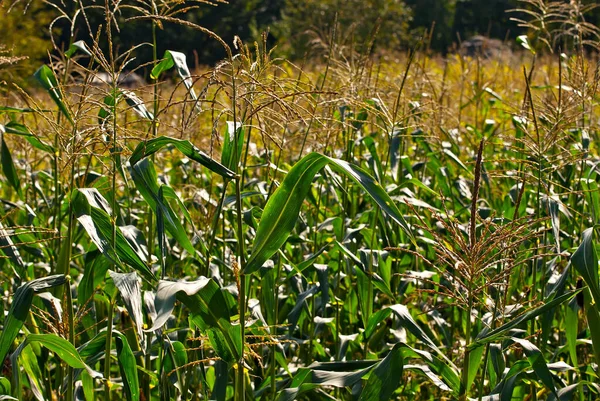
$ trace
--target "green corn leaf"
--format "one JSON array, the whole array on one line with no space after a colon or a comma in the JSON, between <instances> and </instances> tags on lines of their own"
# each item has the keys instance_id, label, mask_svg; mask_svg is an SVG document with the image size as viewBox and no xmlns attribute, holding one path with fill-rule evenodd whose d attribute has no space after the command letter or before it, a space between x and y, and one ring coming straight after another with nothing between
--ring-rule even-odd
<instances>
[{"instance_id":1,"label":"green corn leaf","mask_svg":"<svg viewBox=\"0 0 600 401\"><path fill-rule=\"evenodd\" d=\"M70 113L66 104L63 99L63 95L59 87L58 82L55 76L53 71L47 66L43 65L35 72L34 76L42 86L50 95L53 101L55 102L59 109L71 124L74 123Z\"/></svg>"},{"instance_id":2,"label":"green corn leaf","mask_svg":"<svg viewBox=\"0 0 600 401\"><path fill-rule=\"evenodd\" d=\"M596 358L596 362L600 364L600 313L598 309L598 304L594 301L589 288L585 288L583 293L584 297L584 308L587 321L591 336L595 358Z\"/></svg>"},{"instance_id":3,"label":"green corn leaf","mask_svg":"<svg viewBox=\"0 0 600 401\"><path fill-rule=\"evenodd\" d=\"M85 369L91 375L95 377L103 377L100 373L94 371L84 363L75 347L68 341L54 334L29 334L26 338L19 346L11 356L11 362L13 365L13 371L16 376L19 376L18 359L23 353L26 357L31 355L25 352L30 344L38 344L48 349L53 352L62 360L70 366L77 369ZM29 381L35 383L35 387L39 387L38 377L33 378L29 376ZM35 361L29 369L37 367L37 359L33 358ZM17 379L15 389L20 388Z\"/></svg>"},{"instance_id":4,"label":"green corn leaf","mask_svg":"<svg viewBox=\"0 0 600 401\"><path fill-rule=\"evenodd\" d=\"M531 320L563 303L568 301L581 291L580 289L578 290L570 291L551 300L540 306L526 312L514 319L493 330L482 330L473 342L468 347L472 349L490 342L493 342L504 336L508 331L520 325L521 324Z\"/></svg>"},{"instance_id":5,"label":"green corn leaf","mask_svg":"<svg viewBox=\"0 0 600 401\"><path fill-rule=\"evenodd\" d=\"M79 51L88 56L92 56L92 55L88 48L86 44L82 39L71 44L69 48L65 53L66 58L71 58L75 53Z\"/></svg>"},{"instance_id":6,"label":"green corn leaf","mask_svg":"<svg viewBox=\"0 0 600 401\"><path fill-rule=\"evenodd\" d=\"M13 236L10 228L6 228L0 220L0 251L9 258L16 273L17 277L21 277L25 275L25 262L22 257L13 240Z\"/></svg>"},{"instance_id":7,"label":"green corn leaf","mask_svg":"<svg viewBox=\"0 0 600 401\"><path fill-rule=\"evenodd\" d=\"M244 130L240 123L236 123L232 121L227 121L227 131L224 137L221 159L221 163L232 171L237 171L237 169L242 153L244 141Z\"/></svg>"},{"instance_id":8,"label":"green corn leaf","mask_svg":"<svg viewBox=\"0 0 600 401\"><path fill-rule=\"evenodd\" d=\"M180 281L176 282L161 280L158 285L155 301L157 316L152 327L148 331L154 331L162 327L172 313L176 299L182 302L192 313L195 317L194 321L203 331L207 331L213 345L217 344L216 351L220 356L233 361L238 361L241 354L241 340L239 336L239 329L232 325L228 304L217 283L213 280L201 276L198 280L191 282Z\"/></svg>"},{"instance_id":9,"label":"green corn leaf","mask_svg":"<svg viewBox=\"0 0 600 401\"><path fill-rule=\"evenodd\" d=\"M136 360L126 337L122 334L118 332L114 332L115 338L115 343L117 351L117 358L125 390L125 394L128 401L138 401L140 398L140 387L138 378Z\"/></svg>"},{"instance_id":10,"label":"green corn leaf","mask_svg":"<svg viewBox=\"0 0 600 401\"><path fill-rule=\"evenodd\" d=\"M466 388L470 389L475 379L480 366L483 361L482 359L485 348L486 347L482 346L470 350L469 355L469 368L468 370Z\"/></svg>"},{"instance_id":11,"label":"green corn leaf","mask_svg":"<svg viewBox=\"0 0 600 401\"><path fill-rule=\"evenodd\" d=\"M552 231L555 239L556 247L556 252L560 254L560 224L559 207L559 203L554 199L548 197L546 198L547 204L548 212L551 218Z\"/></svg>"},{"instance_id":12,"label":"green corn leaf","mask_svg":"<svg viewBox=\"0 0 600 401\"><path fill-rule=\"evenodd\" d=\"M0 162L2 167L3 172L8 182L15 190L20 197L22 196L21 185L20 181L12 156L4 138L4 135L0 135ZM2 133L2 128L0 125L0 134Z\"/></svg>"},{"instance_id":13,"label":"green corn leaf","mask_svg":"<svg viewBox=\"0 0 600 401\"><path fill-rule=\"evenodd\" d=\"M578 314L579 308L575 300L571 300L568 304L565 309L565 334L567 345L567 347L573 366L577 366L578 362L578 357L576 347L578 330L579 326L579 321Z\"/></svg>"},{"instance_id":14,"label":"green corn leaf","mask_svg":"<svg viewBox=\"0 0 600 401\"><path fill-rule=\"evenodd\" d=\"M35 279L25 283L18 288L15 292L9 312L4 321L2 333L0 335L0 361L4 361L6 355L24 323L30 310L34 294L46 291L51 288L66 284L66 279L64 275L56 275L47 277Z\"/></svg>"},{"instance_id":15,"label":"green corn leaf","mask_svg":"<svg viewBox=\"0 0 600 401\"><path fill-rule=\"evenodd\" d=\"M188 210L179 196L172 187L167 186L162 184L161 188L163 195L165 199L174 200L179 207L179 211L183 214L183 216L188 223L193 227L194 221Z\"/></svg>"},{"instance_id":16,"label":"green corn leaf","mask_svg":"<svg viewBox=\"0 0 600 401\"><path fill-rule=\"evenodd\" d=\"M599 188L598 183L593 179L589 179L583 178L578 181L582 186L582 188L587 199L588 206L591 210L594 222L600 222L600 201Z\"/></svg>"},{"instance_id":17,"label":"green corn leaf","mask_svg":"<svg viewBox=\"0 0 600 401\"><path fill-rule=\"evenodd\" d=\"M512 375L503 380L500 395L500 401L513 401L513 395L514 391L517 386L518 380L520 376L525 369L529 367L528 363L524 361L526 363L518 365L516 364L512 366L517 366L521 368L521 369ZM495 400L499 399L496 396ZM519 399L523 399L521 396Z\"/></svg>"},{"instance_id":18,"label":"green corn leaf","mask_svg":"<svg viewBox=\"0 0 600 401\"><path fill-rule=\"evenodd\" d=\"M26 347L21 349L20 354L14 352L11 356L11 361L14 361L13 367L12 390L14 395L18 397L22 389L20 383L21 375L27 378L29 382L30 388L36 400L41 401L46 401L42 393L43 386L41 381L43 377L41 367L37 356L33 350L34 347ZM23 375L19 374L21 366L23 370ZM17 362L17 356L19 360Z\"/></svg>"},{"instance_id":19,"label":"green corn leaf","mask_svg":"<svg viewBox=\"0 0 600 401\"><path fill-rule=\"evenodd\" d=\"M271 196L265 206L260 223L258 227L251 254L244 271L247 274L257 271L285 242L294 227L304 200L311 186L315 175L324 167L328 165L336 172L347 176L365 190L390 218L398 224L410 235L410 231L403 217L397 207L383 188L370 175L360 168L341 160L335 159L316 153L310 153L302 159L289 171L281 185Z\"/></svg>"},{"instance_id":20,"label":"green corn leaf","mask_svg":"<svg viewBox=\"0 0 600 401\"><path fill-rule=\"evenodd\" d=\"M150 77L154 80L158 79L161 74L175 66L178 74L187 89L190 96L193 100L197 100L197 97L192 87L193 83L186 59L186 55L183 53L170 50L166 50L162 60L152 69ZM199 108L199 103L196 103L196 107Z\"/></svg>"},{"instance_id":21,"label":"green corn leaf","mask_svg":"<svg viewBox=\"0 0 600 401\"><path fill-rule=\"evenodd\" d=\"M558 390L556 396L551 393L547 399L549 401L569 401L578 399L578 394L586 394L583 389L587 387L587 394L590 394L593 397L597 398L600 391L600 385L597 383L584 380L579 380L575 383L567 386ZM594 397L593 394L597 394Z\"/></svg>"},{"instance_id":22,"label":"green corn leaf","mask_svg":"<svg viewBox=\"0 0 600 401\"><path fill-rule=\"evenodd\" d=\"M167 349L169 356L165 358L164 370L167 375L174 375L178 368L183 367L188 361L187 356L187 352L185 346L182 342L176 341L172 341Z\"/></svg>"},{"instance_id":23,"label":"green corn leaf","mask_svg":"<svg viewBox=\"0 0 600 401\"><path fill-rule=\"evenodd\" d=\"M536 53L534 49L531 46L528 39L527 35L521 35L516 38L516 42L531 53L531 54L535 55Z\"/></svg>"},{"instance_id":24,"label":"green corn leaf","mask_svg":"<svg viewBox=\"0 0 600 401\"><path fill-rule=\"evenodd\" d=\"M380 181L383 174L383 169L382 164L377 151L377 147L375 139L370 136L368 136L361 139L369 151L371 158L373 162L373 172L375 177Z\"/></svg>"},{"instance_id":25,"label":"green corn leaf","mask_svg":"<svg viewBox=\"0 0 600 401\"><path fill-rule=\"evenodd\" d=\"M84 369L87 367L73 344L66 340L54 334L29 334L24 343L22 343L20 347L24 347L29 344L38 343L53 352L58 356L66 363L70 366L77 369Z\"/></svg>"},{"instance_id":26,"label":"green corn leaf","mask_svg":"<svg viewBox=\"0 0 600 401\"><path fill-rule=\"evenodd\" d=\"M379 311L372 315L366 326L365 337L367 338L372 335L378 324L389 317L393 313L397 319L399 319L401 326L414 335L417 339L425 344L439 355L445 358L444 354L422 329L418 325L411 315L407 307L401 304L395 304Z\"/></svg>"},{"instance_id":27,"label":"green corn leaf","mask_svg":"<svg viewBox=\"0 0 600 401\"><path fill-rule=\"evenodd\" d=\"M367 326L366 325L370 316L372 315L373 309L373 288L370 284L371 281L370 278L362 269L358 268L356 271L356 281L357 295L358 295L361 313L361 317L363 321L363 325Z\"/></svg>"},{"instance_id":28,"label":"green corn leaf","mask_svg":"<svg viewBox=\"0 0 600 401\"><path fill-rule=\"evenodd\" d=\"M8 106L0 106L0 113L31 113L36 111L36 110L29 108L20 108Z\"/></svg>"},{"instance_id":29,"label":"green corn leaf","mask_svg":"<svg viewBox=\"0 0 600 401\"><path fill-rule=\"evenodd\" d=\"M131 175L136 186L143 198L153 210L156 215L161 218L161 227L167 230L177 241L182 247L192 255L196 254L194 247L189 238L179 218L164 197L159 194L164 192L165 185L159 187L157 175L153 164L151 160L146 158L132 166ZM165 245L162 241L159 235L159 244ZM163 254L163 257L167 255Z\"/></svg>"},{"instance_id":30,"label":"green corn leaf","mask_svg":"<svg viewBox=\"0 0 600 401\"><path fill-rule=\"evenodd\" d=\"M4 129L7 134L11 134L18 135L23 137L35 148L50 154L54 155L55 151L54 147L45 143L42 141L28 129L25 125L11 121L4 126ZM0 131L2 131L2 127L0 124Z\"/></svg>"},{"instance_id":31,"label":"green corn leaf","mask_svg":"<svg viewBox=\"0 0 600 401\"><path fill-rule=\"evenodd\" d=\"M388 354L371 372L359 399L359 401L371 401L388 400L392 398L392 394L401 384L404 363L401 348L404 344L396 344Z\"/></svg>"},{"instance_id":32,"label":"green corn leaf","mask_svg":"<svg viewBox=\"0 0 600 401\"><path fill-rule=\"evenodd\" d=\"M9 395L11 392L11 386L10 382L7 378L3 377L0 377L0 395Z\"/></svg>"},{"instance_id":33,"label":"green corn leaf","mask_svg":"<svg viewBox=\"0 0 600 401\"><path fill-rule=\"evenodd\" d=\"M120 90L120 94L121 93L125 99L127 104L133 109L133 111L141 117L150 121L154 120L154 116L146 107L142 99L139 98L134 92L125 90Z\"/></svg>"},{"instance_id":34,"label":"green corn leaf","mask_svg":"<svg viewBox=\"0 0 600 401\"><path fill-rule=\"evenodd\" d=\"M167 253L166 244L166 234L164 221L165 219L164 215L165 215L163 207L157 207L155 212L156 214L156 222L158 242L158 246L161 269L164 269L161 273L163 277L166 275L164 261ZM165 203L163 194L162 187L158 191L158 195L156 199L158 204L162 206ZM182 226L181 232L184 232ZM189 242L189 240L186 234L186 238Z\"/></svg>"},{"instance_id":35,"label":"green corn leaf","mask_svg":"<svg viewBox=\"0 0 600 401\"><path fill-rule=\"evenodd\" d=\"M145 347L145 336L143 330L143 323L141 284L140 280L136 272L128 273L120 273L109 270L109 274L118 290L129 314L136 328L140 344L143 350Z\"/></svg>"},{"instance_id":36,"label":"green corn leaf","mask_svg":"<svg viewBox=\"0 0 600 401\"><path fill-rule=\"evenodd\" d=\"M132 225L125 226L120 226L119 228L122 233L135 252L137 253L141 260L148 260L149 255L148 254L147 244L146 240L142 231Z\"/></svg>"},{"instance_id":37,"label":"green corn leaf","mask_svg":"<svg viewBox=\"0 0 600 401\"><path fill-rule=\"evenodd\" d=\"M592 227L583 231L581 244L573 254L571 258L571 262L583 279L588 288L584 292L585 310L593 344L594 353L597 361L600 363L600 314L598 305L600 305L600 285L598 271L598 260L593 239L594 232Z\"/></svg>"},{"instance_id":38,"label":"green corn leaf","mask_svg":"<svg viewBox=\"0 0 600 401\"><path fill-rule=\"evenodd\" d=\"M135 269L151 282L156 280L155 276L150 270L146 264L134 250L126 239L120 229L115 230L115 242L113 248L113 235L114 225L110 216L107 210L110 211L108 203L95 188L80 188L75 194L73 201L73 209L78 220L90 237L92 241L105 256L118 266L123 262Z\"/></svg>"},{"instance_id":39,"label":"green corn leaf","mask_svg":"<svg viewBox=\"0 0 600 401\"><path fill-rule=\"evenodd\" d=\"M92 377L85 369L81 374L82 387L85 401L94 401L94 382Z\"/></svg>"},{"instance_id":40,"label":"green corn leaf","mask_svg":"<svg viewBox=\"0 0 600 401\"><path fill-rule=\"evenodd\" d=\"M227 179L232 179L236 177L235 173L220 163L214 160L194 146L190 141L164 137L158 137L145 142L141 142L135 149L130 158L130 164L133 166L143 158L153 154L166 146L173 146L186 156L199 163L216 173Z\"/></svg>"},{"instance_id":41,"label":"green corn leaf","mask_svg":"<svg viewBox=\"0 0 600 401\"><path fill-rule=\"evenodd\" d=\"M551 373L541 352L534 344L527 340L514 337L510 339L521 346L534 372L546 387L549 390L556 395L556 390Z\"/></svg>"},{"instance_id":42,"label":"green corn leaf","mask_svg":"<svg viewBox=\"0 0 600 401\"><path fill-rule=\"evenodd\" d=\"M291 401L296 399L302 394L310 391L322 386L328 386L340 388L351 387L360 381L362 377L366 375L372 368L372 366L356 371L340 371L318 370L319 366L310 365L314 368L303 368L299 369L289 387L281 391L277 399L279 401ZM352 369L352 364L347 367Z\"/></svg>"},{"instance_id":43,"label":"green corn leaf","mask_svg":"<svg viewBox=\"0 0 600 401\"><path fill-rule=\"evenodd\" d=\"M360 379L370 372L370 375L361 394L360 400L388 400L399 385L403 367L408 369L409 365L403 366L403 360L414 359L424 361L426 366L410 365L411 369L426 376L439 387L451 391L457 396L460 385L460 380L457 374L448 367L447 361L443 361L434 357L428 352L414 349L402 343L397 343L383 360L364 360L331 362L321 363L315 362L306 368L302 368L297 371L288 387L279 393L278 400L293 400L302 394L322 386L345 387L351 387L358 383ZM438 373L444 380L439 379Z\"/></svg>"},{"instance_id":44,"label":"green corn leaf","mask_svg":"<svg viewBox=\"0 0 600 401\"><path fill-rule=\"evenodd\" d=\"M592 295L596 304L600 305L600 285L598 271L598 260L593 239L593 228L589 228L583 231L581 244L573 254L571 258L571 263L581 275Z\"/></svg>"},{"instance_id":45,"label":"green corn leaf","mask_svg":"<svg viewBox=\"0 0 600 401\"><path fill-rule=\"evenodd\" d=\"M80 346L78 350L80 355L87 363L91 363L94 359L99 359L100 355L104 355L106 344L106 329L98 333L90 340L81 346Z\"/></svg>"},{"instance_id":46,"label":"green corn leaf","mask_svg":"<svg viewBox=\"0 0 600 401\"><path fill-rule=\"evenodd\" d=\"M121 93L118 89L115 91L113 91L106 96L105 96L103 100L103 104L100 108L98 115L98 123L102 128L108 121L109 117L111 117L116 106L121 97Z\"/></svg>"},{"instance_id":47,"label":"green corn leaf","mask_svg":"<svg viewBox=\"0 0 600 401\"><path fill-rule=\"evenodd\" d=\"M466 172L471 173L471 171L451 150L445 148L441 151L445 154L457 164Z\"/></svg>"}]
</instances>

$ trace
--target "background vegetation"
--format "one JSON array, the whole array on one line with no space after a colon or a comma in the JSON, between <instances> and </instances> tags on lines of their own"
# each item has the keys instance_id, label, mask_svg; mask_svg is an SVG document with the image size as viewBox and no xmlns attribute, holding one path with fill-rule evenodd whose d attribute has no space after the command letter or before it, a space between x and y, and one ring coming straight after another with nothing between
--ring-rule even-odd
<instances>
[{"instance_id":1,"label":"background vegetation","mask_svg":"<svg viewBox=\"0 0 600 401\"><path fill-rule=\"evenodd\" d=\"M509 20L520 13L506 13L518 7L518 0L443 0L437 1L393 0L347 1L332 0L299 2L282 0L252 1L231 0L228 4L200 2L185 12L185 20L207 28L219 35L229 45L237 35L246 43L261 41L262 32L269 30L268 43L270 47L277 45L279 55L298 60L308 55L320 55L318 43L326 41L337 14L338 26L341 35L358 47L369 42L376 31L375 52L405 50L415 46L427 31L433 30L428 46L434 51L445 53L458 43L475 35L484 35L511 43L518 36L526 32ZM7 0L2 3L3 22L0 27L0 35L4 38L3 43L17 55L25 55L34 59L30 66L45 60L50 47L48 25L59 13L50 3L21 1L15 6ZM188 56L191 67L198 65L213 65L227 56L221 45L203 35L195 34L192 28L174 23L164 23L157 40L158 52L176 47ZM124 51L147 40L151 35L151 26L140 21L123 23L136 12L124 7L114 16L120 27L119 34L113 38L114 44ZM58 50L68 47L71 26L65 17L54 22L52 30ZM87 19L95 27L103 21L103 6L88 10ZM152 48L144 47L137 52L137 65L152 60ZM88 35L83 18L77 18L74 29L84 36ZM596 9L586 13L588 22L596 24L600 15ZM67 3L65 12L73 15L75 3ZM592 4L596 2L585 0L577 4ZM24 14L26 7L30 12Z\"/></svg>"},{"instance_id":2,"label":"background vegetation","mask_svg":"<svg viewBox=\"0 0 600 401\"><path fill-rule=\"evenodd\" d=\"M515 21L502 22L505 15L483 16L509 4L487 2L478 19L467 20L463 2L427 8L433 17L443 15L432 35L417 10L426 3L380 2L376 9L357 2L345 10L341 2L261 5L131 1L31 3L25 16L10 13L0 29L15 26L0 49L0 68L4 80L0 106L0 362L0 400L376 400L399 399L430 400L594 400L600 395L600 283L595 232L600 216L598 133L599 29L593 22L594 4L530 0L516 5ZM444 57L431 50L447 46L436 32L492 32L504 24L524 34L513 40L518 51L489 56L451 53ZM35 49L47 31L54 42L45 60L36 64ZM124 80L136 68L149 81L127 84ZM40 40L13 47L27 29ZM191 68L195 49L202 64L215 57L213 67ZM206 24L210 13L223 13L216 26ZM272 18L272 33L260 33L266 17Z\"/></svg>"}]
</instances>

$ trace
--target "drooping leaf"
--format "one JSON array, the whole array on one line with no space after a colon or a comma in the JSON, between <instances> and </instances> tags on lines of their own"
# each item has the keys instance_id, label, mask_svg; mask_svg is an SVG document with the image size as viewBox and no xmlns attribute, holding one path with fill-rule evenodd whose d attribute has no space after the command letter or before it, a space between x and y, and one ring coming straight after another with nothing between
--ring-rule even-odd
<instances>
[{"instance_id":1,"label":"drooping leaf","mask_svg":"<svg viewBox=\"0 0 600 401\"><path fill-rule=\"evenodd\" d=\"M109 270L109 273L122 298L126 308L135 325L142 351L145 349L145 335L143 330L142 299L140 281L139 277L135 272L123 274Z\"/></svg>"},{"instance_id":2,"label":"drooping leaf","mask_svg":"<svg viewBox=\"0 0 600 401\"><path fill-rule=\"evenodd\" d=\"M63 99L63 95L59 87L58 82L55 76L53 71L46 65L42 65L34 74L34 76L42 86L49 94L54 102L55 102L59 109L71 124L74 123L68 108Z\"/></svg>"},{"instance_id":3,"label":"drooping leaf","mask_svg":"<svg viewBox=\"0 0 600 401\"><path fill-rule=\"evenodd\" d=\"M172 145L186 156L225 178L230 179L235 178L235 173L210 157L196 147L189 141L166 137L163 136L140 143L133 152L130 158L130 164L133 166L142 159L153 154L166 146Z\"/></svg>"},{"instance_id":4,"label":"drooping leaf","mask_svg":"<svg viewBox=\"0 0 600 401\"><path fill-rule=\"evenodd\" d=\"M571 263L577 270L587 285L596 303L600 305L600 285L598 271L598 261L593 240L593 228L589 228L583 231L581 244L573 254L571 258Z\"/></svg>"},{"instance_id":5,"label":"drooping leaf","mask_svg":"<svg viewBox=\"0 0 600 401\"><path fill-rule=\"evenodd\" d=\"M160 280L155 299L155 305L157 312L157 316L150 331L154 331L162 327L169 317L173 310L176 299L182 302L192 313L196 318L194 322L211 336L211 343L214 341L223 346L220 356L227 354L231 356L232 360L239 360L241 353L241 340L239 336L240 330L232 325L227 302L217 283L211 279L202 277L192 282L179 281L175 282Z\"/></svg>"},{"instance_id":6,"label":"drooping leaf","mask_svg":"<svg viewBox=\"0 0 600 401\"><path fill-rule=\"evenodd\" d=\"M571 263L581 275L587 287L584 293L585 309L587 320L590 330L596 362L600 363L600 312L599 308L600 302L600 286L598 270L598 260L593 239L593 228L588 228L582 232L582 242L573 254L571 258Z\"/></svg>"},{"instance_id":7,"label":"drooping leaf","mask_svg":"<svg viewBox=\"0 0 600 401\"><path fill-rule=\"evenodd\" d=\"M0 135L0 163L2 167L2 170L8 182L15 190L20 197L22 196L21 183L12 156L4 138L4 135Z\"/></svg>"},{"instance_id":8,"label":"drooping leaf","mask_svg":"<svg viewBox=\"0 0 600 401\"><path fill-rule=\"evenodd\" d=\"M186 55L183 53L170 50L166 50L162 60L152 69L150 77L154 80L158 79L161 74L175 66L178 74L187 89L190 96L193 100L197 100L197 97L193 88L193 83L186 59ZM196 103L196 107L199 108L199 103Z\"/></svg>"},{"instance_id":9,"label":"drooping leaf","mask_svg":"<svg viewBox=\"0 0 600 401\"><path fill-rule=\"evenodd\" d=\"M319 366L313 366L313 369L307 368L302 368L297 371L292 382L289 387L281 391L277 399L279 401L291 401L296 399L299 395L315 389L321 386L330 386L340 388L353 386L360 381L362 377L366 375L372 368L372 366L355 371L334 371L317 369Z\"/></svg>"},{"instance_id":10,"label":"drooping leaf","mask_svg":"<svg viewBox=\"0 0 600 401\"><path fill-rule=\"evenodd\" d=\"M475 348L481 345L498 340L499 338L503 336L510 330L544 313L569 300L582 290L579 290L570 291L555 298L538 307L534 308L507 322L501 326L493 330L482 330L473 342L468 346L471 348Z\"/></svg>"},{"instance_id":11,"label":"drooping leaf","mask_svg":"<svg viewBox=\"0 0 600 401\"><path fill-rule=\"evenodd\" d=\"M58 356L66 363L73 368L84 369L87 367L75 347L68 341L54 334L31 334L26 337L26 340L19 346L22 347L32 343L38 343L53 352Z\"/></svg>"},{"instance_id":12,"label":"drooping leaf","mask_svg":"<svg viewBox=\"0 0 600 401\"><path fill-rule=\"evenodd\" d=\"M530 53L535 55L536 53L529 43L527 35L521 35L517 37L516 41L524 48L530 52Z\"/></svg>"},{"instance_id":13,"label":"drooping leaf","mask_svg":"<svg viewBox=\"0 0 600 401\"><path fill-rule=\"evenodd\" d=\"M403 228L406 233L410 235L410 231L403 217L397 207L382 187L367 173L358 167L341 160L335 159L316 153L310 153L302 159L289 171L281 185L271 196L265 206L260 223L258 227L251 254L245 268L244 273L248 274L256 271L284 244L294 227L304 200L311 186L315 175L324 167L328 165L339 174L344 174L366 191L388 216Z\"/></svg>"},{"instance_id":14,"label":"drooping leaf","mask_svg":"<svg viewBox=\"0 0 600 401\"><path fill-rule=\"evenodd\" d=\"M125 99L127 104L133 109L133 111L141 117L151 121L154 120L154 115L146 107L142 99L139 98L134 92L126 90L120 90L120 94L121 93Z\"/></svg>"},{"instance_id":15,"label":"drooping leaf","mask_svg":"<svg viewBox=\"0 0 600 401\"><path fill-rule=\"evenodd\" d=\"M133 249L120 230L115 227L110 216L106 210L108 203L96 189L90 188L79 190L75 193L73 201L73 209L78 221L86 231L94 243L102 253L114 263L119 266L124 262L139 272L149 281L155 281L154 275L146 264ZM113 244L113 231L115 236L114 247Z\"/></svg>"},{"instance_id":16,"label":"drooping leaf","mask_svg":"<svg viewBox=\"0 0 600 401\"><path fill-rule=\"evenodd\" d=\"M2 333L0 335L0 361L4 361L6 355L24 323L30 310L34 294L45 291L51 288L66 284L66 279L64 275L55 275L47 277L35 279L22 284L15 292L9 312L4 321Z\"/></svg>"},{"instance_id":17,"label":"drooping leaf","mask_svg":"<svg viewBox=\"0 0 600 401\"><path fill-rule=\"evenodd\" d=\"M4 129L7 134L11 134L18 135L23 137L35 148L45 152L53 155L55 152L54 147L45 143L30 131L25 125L12 121L4 125ZM0 125L0 131L2 130Z\"/></svg>"},{"instance_id":18,"label":"drooping leaf","mask_svg":"<svg viewBox=\"0 0 600 401\"><path fill-rule=\"evenodd\" d=\"M372 370L365 386L358 401L372 401L387 400L391 399L393 392L400 386L402 377L404 363L401 348L404 345L399 343L395 345L385 358Z\"/></svg>"},{"instance_id":19,"label":"drooping leaf","mask_svg":"<svg viewBox=\"0 0 600 401\"><path fill-rule=\"evenodd\" d=\"M534 344L527 340L514 337L510 339L521 346L534 372L546 387L549 390L556 395L556 388L551 373L541 352Z\"/></svg>"},{"instance_id":20,"label":"drooping leaf","mask_svg":"<svg viewBox=\"0 0 600 401\"><path fill-rule=\"evenodd\" d=\"M196 252L179 218L165 199L164 196L160 197L161 189L166 186L159 187L157 175L151 160L146 158L132 166L131 175L136 187L157 216L161 216L161 222L165 229L176 239L178 243L193 256Z\"/></svg>"},{"instance_id":21,"label":"drooping leaf","mask_svg":"<svg viewBox=\"0 0 600 401\"><path fill-rule=\"evenodd\" d=\"M4 226L0 220L0 248L1 252L8 256L15 269L18 278L25 274L25 263L23 259L12 238L13 231L11 229Z\"/></svg>"},{"instance_id":22,"label":"drooping leaf","mask_svg":"<svg viewBox=\"0 0 600 401\"><path fill-rule=\"evenodd\" d=\"M136 360L126 337L122 334L118 332L114 332L115 338L115 343L117 351L117 358L125 390L125 394L128 401L140 401L140 387L138 378Z\"/></svg>"},{"instance_id":23,"label":"drooping leaf","mask_svg":"<svg viewBox=\"0 0 600 401\"><path fill-rule=\"evenodd\" d=\"M70 58L78 51L79 51L88 56L92 56L92 55L88 48L86 44L82 39L71 44L69 48L65 53L66 57Z\"/></svg>"}]
</instances>

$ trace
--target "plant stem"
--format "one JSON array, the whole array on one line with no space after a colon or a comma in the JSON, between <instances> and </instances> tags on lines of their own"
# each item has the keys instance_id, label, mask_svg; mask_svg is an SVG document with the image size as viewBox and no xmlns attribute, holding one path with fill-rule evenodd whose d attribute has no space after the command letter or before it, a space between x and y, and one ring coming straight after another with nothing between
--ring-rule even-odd
<instances>
[{"instance_id":1,"label":"plant stem","mask_svg":"<svg viewBox=\"0 0 600 401\"><path fill-rule=\"evenodd\" d=\"M238 253L239 267L239 314L241 341L241 354L238 363L236 390L236 401L245 401L245 383L244 360L245 336L245 318L247 305L246 304L246 276L243 271L245 266L243 230L241 196L241 177L238 176L235 180L236 184L236 198L237 220Z\"/></svg>"},{"instance_id":2,"label":"plant stem","mask_svg":"<svg viewBox=\"0 0 600 401\"><path fill-rule=\"evenodd\" d=\"M68 330L69 342L75 346L74 322L73 307L73 301L71 291L71 279L69 275L67 275L67 279L65 283L65 287L66 297L68 312ZM66 401L72 401L74 394L74 370L70 365L68 368Z\"/></svg>"},{"instance_id":3,"label":"plant stem","mask_svg":"<svg viewBox=\"0 0 600 401\"><path fill-rule=\"evenodd\" d=\"M473 305L473 297L471 284L469 284L468 293L468 304L466 312L466 320L465 343L465 349L462 372L461 374L460 401L466 401L467 399L469 389L467 388L469 379L470 359L470 351L468 348L470 344L471 340L471 313Z\"/></svg>"},{"instance_id":4,"label":"plant stem","mask_svg":"<svg viewBox=\"0 0 600 401\"><path fill-rule=\"evenodd\" d=\"M107 321L107 325L105 347L104 372L104 382L105 400L108 401L111 399L110 388L112 384L110 381L111 354L112 340L112 325L114 308L114 304L113 299L111 299L109 305Z\"/></svg>"},{"instance_id":5,"label":"plant stem","mask_svg":"<svg viewBox=\"0 0 600 401\"><path fill-rule=\"evenodd\" d=\"M270 368L272 397L272 401L275 401L277 392L276 385L276 358L277 346L275 343L277 336L277 329L279 308L279 304L278 295L279 297L278 285L282 264L282 259L281 254L278 259L277 269L275 281L274 286L275 311L274 315L274 319L271 323L272 329L274 333L273 340L274 344L272 345L271 356L271 364Z\"/></svg>"}]
</instances>

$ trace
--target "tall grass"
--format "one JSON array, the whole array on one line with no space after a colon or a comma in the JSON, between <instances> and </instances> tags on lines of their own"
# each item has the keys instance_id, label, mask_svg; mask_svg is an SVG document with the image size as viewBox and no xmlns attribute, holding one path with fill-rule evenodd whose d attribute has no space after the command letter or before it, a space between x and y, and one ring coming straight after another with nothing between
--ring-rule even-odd
<instances>
[{"instance_id":1,"label":"tall grass","mask_svg":"<svg viewBox=\"0 0 600 401\"><path fill-rule=\"evenodd\" d=\"M276 58L264 35L262 43L224 43L216 34L185 20L186 3L117 4L135 13L129 19L149 23L154 57L138 69L152 71L149 85L127 90L116 79L132 70L137 49L117 49L112 40L118 34L119 10L105 2L103 26L91 26L87 16L98 8L82 1L74 10L55 3L65 20L84 19L87 30L72 35L67 51L54 50L52 60L36 72L38 89L14 88L0 108L1 160L0 281L3 291L0 343L0 396L7 399L150 399L281 400L304 399L376 400L389 399L596 399L600 342L600 288L594 232L600 211L596 163L598 64L585 47L597 44L596 28L582 24L586 7L531 1L522 4L531 18L524 22L534 33L510 59L485 59L451 55L444 59L415 49L403 54L365 56L342 44L335 29L314 43L325 44L316 59L297 63ZM171 23L185 25L220 42L230 56L209 71L191 71L183 54L171 48L161 57L156 47L161 25ZM112 78L107 86L93 86L91 78L100 71Z\"/></svg>"}]
</instances>

